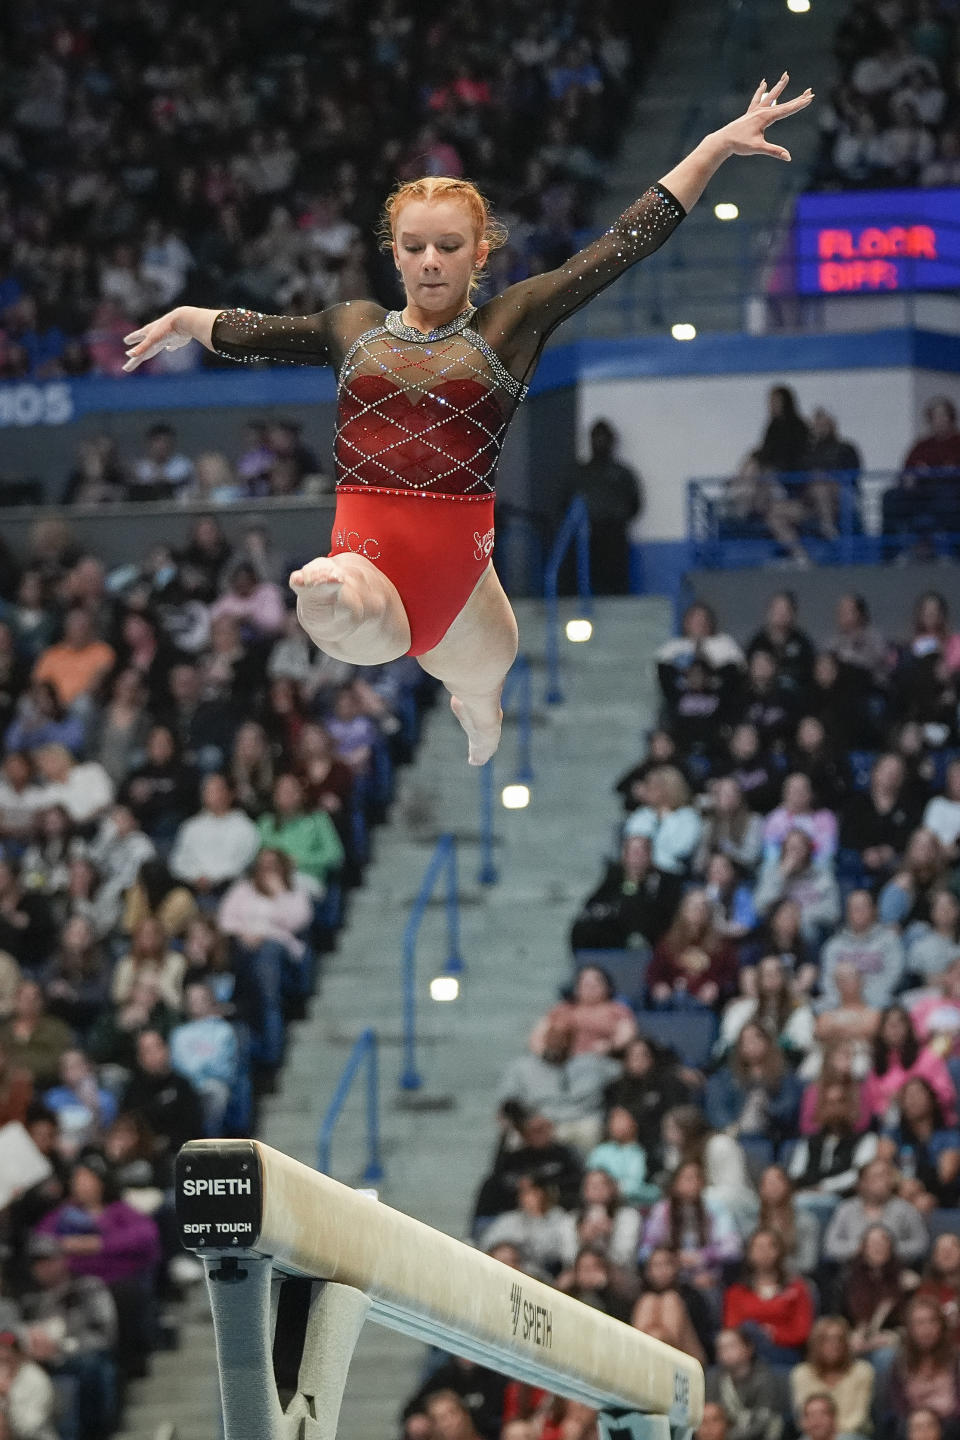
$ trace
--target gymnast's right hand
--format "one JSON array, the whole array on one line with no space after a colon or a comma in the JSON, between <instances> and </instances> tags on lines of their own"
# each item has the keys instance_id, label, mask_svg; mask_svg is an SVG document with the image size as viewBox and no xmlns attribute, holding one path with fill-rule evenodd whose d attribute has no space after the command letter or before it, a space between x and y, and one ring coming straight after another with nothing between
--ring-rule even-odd
<instances>
[{"instance_id":1,"label":"gymnast's right hand","mask_svg":"<svg viewBox=\"0 0 960 1440\"><path fill-rule=\"evenodd\" d=\"M195 331L188 314L188 307L178 307L124 337L124 344L129 347L126 352L127 358L123 368L124 372L130 372L162 351L181 348L195 338Z\"/></svg>"}]
</instances>

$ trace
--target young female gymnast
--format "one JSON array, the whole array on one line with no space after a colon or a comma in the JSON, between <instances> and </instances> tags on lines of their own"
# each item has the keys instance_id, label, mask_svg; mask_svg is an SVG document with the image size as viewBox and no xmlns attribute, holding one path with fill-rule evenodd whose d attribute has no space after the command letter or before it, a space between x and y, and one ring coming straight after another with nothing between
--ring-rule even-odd
<instances>
[{"instance_id":1,"label":"young female gymnast","mask_svg":"<svg viewBox=\"0 0 960 1440\"><path fill-rule=\"evenodd\" d=\"M516 621L492 564L495 468L508 425L524 394L545 342L558 324L668 238L728 156L765 154L789 161L789 152L765 140L767 126L810 105L811 90L779 106L787 73L768 91L762 81L744 115L708 136L662 180L644 193L602 236L555 271L525 279L474 309L471 292L492 248L505 239L478 191L469 182L435 176L401 185L385 204L384 231L406 292L405 310L388 312L372 301L347 302L303 318L181 306L127 336L127 370L193 339L226 358L333 365L339 379L336 433L337 502L330 556L315 559L290 576L301 623L318 647L335 658L361 665L380 664L409 652L451 692L451 707L469 739L469 762L480 766L495 752L500 736L502 683L518 649Z\"/></svg>"}]
</instances>

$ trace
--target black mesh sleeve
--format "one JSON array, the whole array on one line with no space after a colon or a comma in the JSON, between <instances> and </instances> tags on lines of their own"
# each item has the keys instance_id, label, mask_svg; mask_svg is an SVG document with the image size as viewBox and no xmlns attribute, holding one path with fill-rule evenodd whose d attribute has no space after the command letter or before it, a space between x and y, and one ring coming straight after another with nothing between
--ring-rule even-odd
<instances>
[{"instance_id":1,"label":"black mesh sleeve","mask_svg":"<svg viewBox=\"0 0 960 1440\"><path fill-rule=\"evenodd\" d=\"M307 365L324 365L330 360L328 315L325 311L305 316L266 315L244 308L221 311L212 325L212 344L215 352L222 357L243 362L269 361Z\"/></svg>"},{"instance_id":2,"label":"black mesh sleeve","mask_svg":"<svg viewBox=\"0 0 960 1440\"><path fill-rule=\"evenodd\" d=\"M597 239L558 268L517 283L482 307L477 321L480 332L515 376L526 381L542 346L555 328L632 266L661 247L687 214L679 202L664 186L657 184L646 191Z\"/></svg>"}]
</instances>

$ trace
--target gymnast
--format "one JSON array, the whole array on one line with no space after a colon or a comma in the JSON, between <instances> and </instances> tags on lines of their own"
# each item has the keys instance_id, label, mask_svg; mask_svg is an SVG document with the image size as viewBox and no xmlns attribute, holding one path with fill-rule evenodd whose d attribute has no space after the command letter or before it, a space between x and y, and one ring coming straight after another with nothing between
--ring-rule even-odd
<instances>
[{"instance_id":1,"label":"gymnast","mask_svg":"<svg viewBox=\"0 0 960 1440\"><path fill-rule=\"evenodd\" d=\"M128 372L164 349L176 349L195 339L219 355L236 360L332 365L338 378L335 448L337 495L331 552L292 572L299 620L316 645L334 658L358 665L377 665L409 653L451 693L451 707L469 739L469 763L482 766L500 743L502 684L518 650L516 620L493 566L495 468L507 427L524 395L544 344L558 325L640 259L658 249L700 197L712 175L732 155L764 154L789 161L788 151L765 140L767 126L810 105L812 91L778 105L789 78L786 72L769 91L762 81L743 115L710 135L657 184L645 191L603 235L556 270L527 278L475 308L470 298L491 250L506 238L477 189L469 181L434 176L401 184L386 202L382 231L406 291L405 309L387 312L373 301L347 301L307 317L269 316L246 310L179 307L126 336Z\"/></svg>"}]
</instances>

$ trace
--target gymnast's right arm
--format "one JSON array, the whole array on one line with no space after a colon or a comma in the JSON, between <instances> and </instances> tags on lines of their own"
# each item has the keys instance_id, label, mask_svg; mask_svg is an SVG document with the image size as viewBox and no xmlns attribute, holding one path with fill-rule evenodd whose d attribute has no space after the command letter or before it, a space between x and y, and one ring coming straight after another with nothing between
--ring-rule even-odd
<instances>
[{"instance_id":1,"label":"gymnast's right arm","mask_svg":"<svg viewBox=\"0 0 960 1440\"><path fill-rule=\"evenodd\" d=\"M127 359L123 369L128 373L163 350L174 350L196 339L206 348L226 358L249 362L258 360L322 366L330 359L327 311L305 316L264 315L248 309L213 310L190 306L180 306L125 337Z\"/></svg>"}]
</instances>

